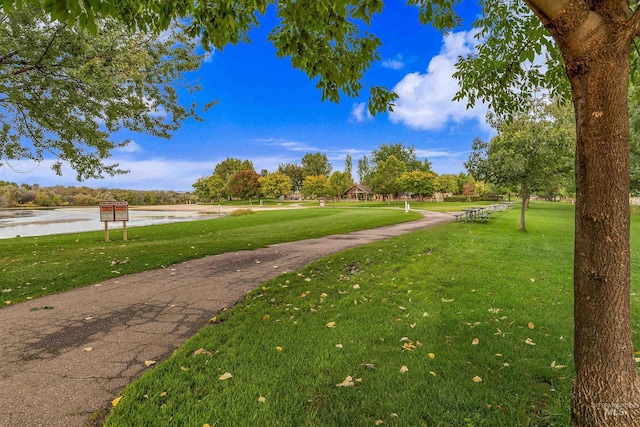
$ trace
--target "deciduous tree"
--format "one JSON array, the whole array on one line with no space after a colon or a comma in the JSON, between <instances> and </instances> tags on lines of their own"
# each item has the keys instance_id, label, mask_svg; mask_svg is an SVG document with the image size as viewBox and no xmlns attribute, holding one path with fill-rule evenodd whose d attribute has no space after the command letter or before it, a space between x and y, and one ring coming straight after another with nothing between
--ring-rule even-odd
<instances>
[{"instance_id":1,"label":"deciduous tree","mask_svg":"<svg viewBox=\"0 0 640 427\"><path fill-rule=\"evenodd\" d=\"M315 176L311 175L306 177L303 183L301 191L306 198L320 197L324 197L329 195L331 191L330 186L329 178L325 175L321 175Z\"/></svg>"},{"instance_id":2,"label":"deciduous tree","mask_svg":"<svg viewBox=\"0 0 640 427\"><path fill-rule=\"evenodd\" d=\"M251 205L252 198L259 197L261 194L260 179L260 175L253 170L241 170L231 177L230 178L227 184L228 191L231 196L239 198L243 200L247 199Z\"/></svg>"},{"instance_id":3,"label":"deciduous tree","mask_svg":"<svg viewBox=\"0 0 640 427\"><path fill-rule=\"evenodd\" d=\"M389 198L398 193L401 189L399 178L406 170L406 165L395 157L395 155L392 155L377 166L376 170L371 180L371 184L375 193L385 195Z\"/></svg>"},{"instance_id":4,"label":"deciduous tree","mask_svg":"<svg viewBox=\"0 0 640 427\"><path fill-rule=\"evenodd\" d=\"M304 176L324 176L328 177L332 171L332 166L326 154L317 152L319 153L308 153L303 156L301 162Z\"/></svg>"},{"instance_id":5,"label":"deciduous tree","mask_svg":"<svg viewBox=\"0 0 640 427\"><path fill-rule=\"evenodd\" d=\"M178 101L177 89L182 73L194 70L199 66L200 58L195 52L195 43L182 32L182 27L176 24L161 37L151 34L127 31L122 24L112 19L96 19L94 36L79 28L51 20L39 7L27 7L18 11L0 10L0 167L18 160L41 161L54 158L53 170L61 175L63 163L68 163L75 171L79 180L124 172L115 164L107 164L112 149L126 145L129 140L119 140L113 135L122 128L167 138L187 118L195 115L193 107L185 108Z\"/></svg>"},{"instance_id":6,"label":"deciduous tree","mask_svg":"<svg viewBox=\"0 0 640 427\"><path fill-rule=\"evenodd\" d=\"M278 171L286 175L290 178L293 192L300 192L304 178L304 172L302 166L294 164L288 163L283 163L278 166Z\"/></svg>"},{"instance_id":7,"label":"deciduous tree","mask_svg":"<svg viewBox=\"0 0 640 427\"><path fill-rule=\"evenodd\" d=\"M292 187L291 179L285 174L279 171L267 174L260 177L260 184L264 195L270 197L278 198L291 193Z\"/></svg>"},{"instance_id":8,"label":"deciduous tree","mask_svg":"<svg viewBox=\"0 0 640 427\"><path fill-rule=\"evenodd\" d=\"M573 168L575 129L571 114L566 108L537 99L532 101L530 110L515 114L509 121L496 118L490 121L499 134L488 143L475 139L473 143L473 151L464 165L475 178L502 186L519 188L521 198L520 231L526 231L526 211L531 194L558 184L565 176L573 174Z\"/></svg>"}]
</instances>

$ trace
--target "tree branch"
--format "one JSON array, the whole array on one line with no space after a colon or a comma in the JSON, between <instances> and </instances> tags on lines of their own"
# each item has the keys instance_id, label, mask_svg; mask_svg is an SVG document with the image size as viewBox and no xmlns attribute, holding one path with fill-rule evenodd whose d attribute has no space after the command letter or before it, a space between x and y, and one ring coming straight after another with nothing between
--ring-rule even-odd
<instances>
[{"instance_id":1,"label":"tree branch","mask_svg":"<svg viewBox=\"0 0 640 427\"><path fill-rule=\"evenodd\" d=\"M638 6L631 16L627 22L627 25L629 29L629 33L630 33L632 37L640 36L640 6Z\"/></svg>"}]
</instances>

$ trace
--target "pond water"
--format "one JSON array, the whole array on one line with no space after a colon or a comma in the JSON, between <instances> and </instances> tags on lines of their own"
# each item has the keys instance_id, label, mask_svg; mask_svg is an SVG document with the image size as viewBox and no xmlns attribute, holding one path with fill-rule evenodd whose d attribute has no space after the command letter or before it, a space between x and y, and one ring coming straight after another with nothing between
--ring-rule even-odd
<instances>
[{"instance_id":1,"label":"pond water","mask_svg":"<svg viewBox=\"0 0 640 427\"><path fill-rule=\"evenodd\" d=\"M104 230L104 223L100 221L98 206L91 208L69 208L34 210L0 210L0 239L21 236L34 236ZM148 225L216 218L217 215L204 214L193 211L154 211L130 210L127 228ZM122 228L122 221L109 223L109 229Z\"/></svg>"}]
</instances>

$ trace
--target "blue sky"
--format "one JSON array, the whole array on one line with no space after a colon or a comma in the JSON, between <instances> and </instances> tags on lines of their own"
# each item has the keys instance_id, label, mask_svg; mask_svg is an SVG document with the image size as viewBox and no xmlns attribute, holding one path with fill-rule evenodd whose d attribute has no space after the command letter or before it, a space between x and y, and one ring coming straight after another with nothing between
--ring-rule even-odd
<instances>
[{"instance_id":1,"label":"blue sky","mask_svg":"<svg viewBox=\"0 0 640 427\"><path fill-rule=\"evenodd\" d=\"M266 40L275 13L271 8L260 27L251 34L252 43L227 48L222 52L217 51L208 56L199 70L186 76L189 82L201 84L203 90L194 96L201 106L217 98L218 104L202 115L204 122L188 121L168 140L137 134L131 135L133 142L126 148L114 151L111 160L132 171L126 175L77 183L73 170L64 169L62 177L57 177L49 168L49 161L39 165L20 164L0 169L0 180L50 185L85 185L96 187L189 191L196 178L211 174L216 164L228 157L251 160L259 173L263 168L274 172L280 163L299 163L305 153L325 152L335 170L344 170L344 158L349 153L355 161L385 143L400 143L415 147L419 159L427 157L438 174L462 172L474 138L489 139L493 132L485 122L486 107L480 106L468 111L464 103L451 102L458 85L451 75L458 56L469 52L474 42L469 27L479 10L475 1L462 1L463 26L447 36L418 23L417 10L397 1L388 1L383 13L374 18L371 31L382 40L381 61L374 64L365 77L362 98L343 98L339 104L321 101L321 94L307 76L291 67L289 60L276 58L273 46ZM370 117L366 111L366 97L369 86L384 85L395 90L399 96L393 113ZM187 105L195 100L185 96L182 101Z\"/></svg>"}]
</instances>

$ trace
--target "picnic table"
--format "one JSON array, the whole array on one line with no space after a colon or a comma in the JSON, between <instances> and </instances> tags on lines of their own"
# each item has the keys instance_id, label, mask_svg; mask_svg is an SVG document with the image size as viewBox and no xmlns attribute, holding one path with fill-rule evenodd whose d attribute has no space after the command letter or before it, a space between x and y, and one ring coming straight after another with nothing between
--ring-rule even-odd
<instances>
[{"instance_id":1,"label":"picnic table","mask_svg":"<svg viewBox=\"0 0 640 427\"><path fill-rule=\"evenodd\" d=\"M462 209L465 215L465 221L475 221L475 220L481 212L483 208L481 208L475 207L471 208Z\"/></svg>"}]
</instances>

